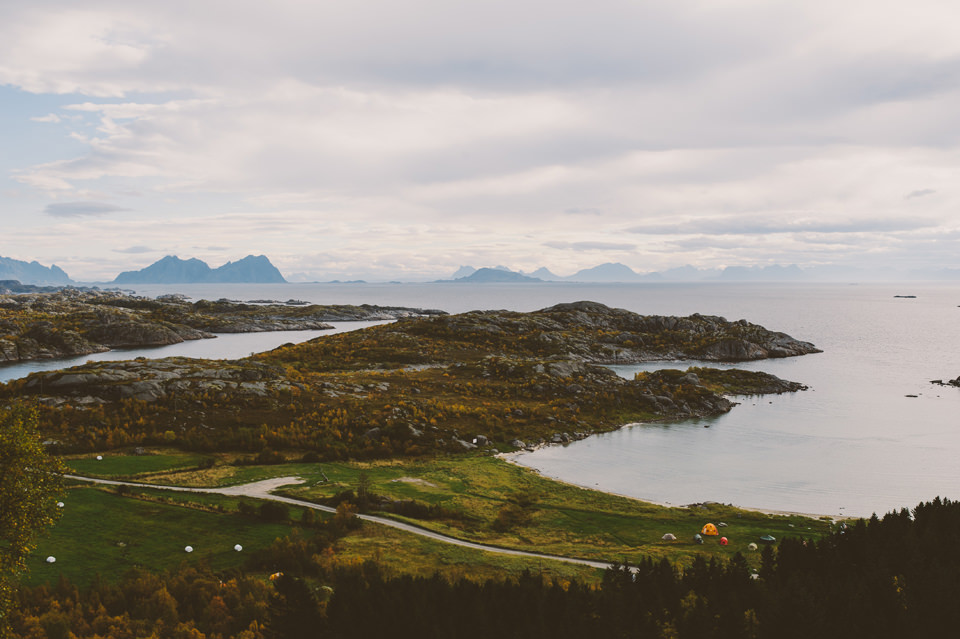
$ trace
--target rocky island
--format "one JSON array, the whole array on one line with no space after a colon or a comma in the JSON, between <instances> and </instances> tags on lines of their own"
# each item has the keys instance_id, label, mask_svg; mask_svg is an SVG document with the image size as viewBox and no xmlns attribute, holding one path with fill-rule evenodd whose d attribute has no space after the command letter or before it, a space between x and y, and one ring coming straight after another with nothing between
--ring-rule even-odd
<instances>
[{"instance_id":1,"label":"rocky island","mask_svg":"<svg viewBox=\"0 0 960 639\"><path fill-rule=\"evenodd\" d=\"M696 315L685 318L645 316L587 301L525 313L490 311L403 318L392 323L320 338L239 360L214 361L179 358L92 363L62 371L38 373L0 387L0 402L30 397L39 404L47 435L64 450L79 451L134 445L170 445L196 451L289 449L314 451L321 459L389 457L525 447L539 443L568 441L634 421L678 419L722 414L736 405L724 395L796 391L803 387L759 372L710 370L664 371L623 379L601 364L677 357L715 360L724 355L748 360L818 352L815 346L749 323ZM202 317L220 317L201 304Z\"/></svg>"},{"instance_id":2,"label":"rocky island","mask_svg":"<svg viewBox=\"0 0 960 639\"><path fill-rule=\"evenodd\" d=\"M83 355L123 347L161 346L189 340L215 337L215 333L228 333L331 328L327 321L387 320L420 315L439 315L442 311L394 307L334 305L243 304L224 300L190 302L179 296L167 296L155 299L108 291L71 289L61 291L0 295L0 363Z\"/></svg>"},{"instance_id":3,"label":"rocky island","mask_svg":"<svg viewBox=\"0 0 960 639\"><path fill-rule=\"evenodd\" d=\"M935 380L931 380L931 384L942 386L952 386L960 388L960 375L957 378L950 380L945 381L941 379Z\"/></svg>"}]
</instances>

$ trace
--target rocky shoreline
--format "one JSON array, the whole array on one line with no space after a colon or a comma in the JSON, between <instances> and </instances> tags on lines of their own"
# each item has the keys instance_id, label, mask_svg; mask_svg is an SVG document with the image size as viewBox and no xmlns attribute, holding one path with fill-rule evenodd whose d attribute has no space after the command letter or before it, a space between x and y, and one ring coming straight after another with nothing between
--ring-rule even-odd
<instances>
[{"instance_id":1,"label":"rocky shoreline","mask_svg":"<svg viewBox=\"0 0 960 639\"><path fill-rule=\"evenodd\" d=\"M935 380L931 380L931 384L942 386L951 386L960 388L960 375L957 378L950 380L945 381L941 379Z\"/></svg>"},{"instance_id":2,"label":"rocky shoreline","mask_svg":"<svg viewBox=\"0 0 960 639\"><path fill-rule=\"evenodd\" d=\"M651 359L670 352L715 354L716 343L738 343L738 352L753 355L776 352L816 351L814 346L745 322L727 322L721 318L651 318L588 302L527 313L495 311L403 319L364 330L335 334L233 361L174 358L89 363L65 370L41 372L0 386L0 401L21 401L29 396L43 411L48 436L69 450L126 445L176 444L190 450L254 450L291 448L313 450L323 459L368 458L499 450L570 441L637 421L665 421L720 415L737 405L728 395L792 392L804 386L754 371L704 369L664 370L625 379L597 361L610 360L609 344L631 349L632 357ZM625 343L643 340L642 348Z\"/></svg>"},{"instance_id":3,"label":"rocky shoreline","mask_svg":"<svg viewBox=\"0 0 960 639\"><path fill-rule=\"evenodd\" d=\"M398 307L331 305L246 304L224 300L190 302L180 296L166 296L154 299L119 292L69 288L50 292L34 292L0 295L0 363L80 356L120 348L170 345L188 340L214 338L216 333L231 333L328 329L331 321L389 320L424 315L440 315L443 311Z\"/></svg>"}]
</instances>

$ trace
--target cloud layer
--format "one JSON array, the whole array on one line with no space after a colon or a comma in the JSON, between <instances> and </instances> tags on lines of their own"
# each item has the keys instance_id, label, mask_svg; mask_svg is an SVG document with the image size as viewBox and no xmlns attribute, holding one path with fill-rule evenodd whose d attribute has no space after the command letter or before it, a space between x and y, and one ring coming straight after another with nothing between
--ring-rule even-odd
<instances>
[{"instance_id":1,"label":"cloud layer","mask_svg":"<svg viewBox=\"0 0 960 639\"><path fill-rule=\"evenodd\" d=\"M10 165L0 191L10 245L33 247L40 261L55 261L76 276L105 277L130 266L129 255L176 252L218 263L250 253L267 253L283 270L326 276L396 277L445 275L461 263L502 264L529 270L543 264L562 274L615 258L642 272L690 263L705 266L787 263L958 267L959 198L954 184L960 153L960 43L952 27L960 11L934 1L878 6L861 1L768 3L751 0L656 2L437 1L330 3L237 1L131 3L120 0L37 0L8 8L0 28L0 88L7 104L24 103L21 125L38 134L20 138L26 160ZM25 152L29 139L43 139L42 153Z\"/></svg>"}]
</instances>

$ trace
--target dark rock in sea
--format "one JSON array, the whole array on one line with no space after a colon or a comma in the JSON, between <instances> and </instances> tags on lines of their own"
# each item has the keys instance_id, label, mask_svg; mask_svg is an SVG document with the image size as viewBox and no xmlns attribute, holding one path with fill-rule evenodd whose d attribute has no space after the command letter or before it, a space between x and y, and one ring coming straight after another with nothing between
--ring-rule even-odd
<instances>
[{"instance_id":1,"label":"dark rock in sea","mask_svg":"<svg viewBox=\"0 0 960 639\"><path fill-rule=\"evenodd\" d=\"M931 380L931 384L943 386L949 386L960 387L960 375L956 378L945 382L939 379L937 380Z\"/></svg>"}]
</instances>

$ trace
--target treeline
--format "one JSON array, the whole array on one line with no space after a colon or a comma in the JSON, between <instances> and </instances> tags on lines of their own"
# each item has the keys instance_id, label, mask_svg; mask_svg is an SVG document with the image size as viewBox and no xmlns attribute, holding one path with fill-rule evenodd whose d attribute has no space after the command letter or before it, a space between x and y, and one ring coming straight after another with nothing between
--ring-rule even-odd
<instances>
[{"instance_id":1,"label":"treeline","mask_svg":"<svg viewBox=\"0 0 960 639\"><path fill-rule=\"evenodd\" d=\"M273 581L241 572L219 574L204 566L187 566L158 576L134 569L114 584L98 581L82 591L63 580L53 587L23 588L13 620L14 637L242 637L246 639L326 637L341 638L389 636L428 638L551 637L729 638L854 637L889 638L954 636L960 625L960 609L954 604L960 579L960 503L937 499L914 508L861 522L816 543L791 538L764 550L760 572L755 578L740 555L728 562L699 559L682 570L665 560L609 568L599 584L550 579L528 572L514 579L478 582L431 577L391 576L374 562L346 566L335 561L329 534L281 540L252 560L248 570L283 570Z\"/></svg>"}]
</instances>

